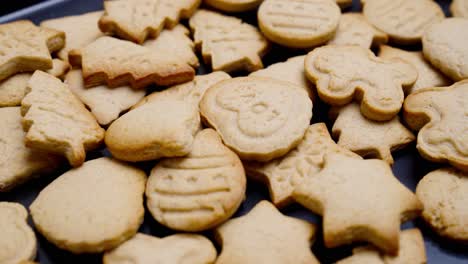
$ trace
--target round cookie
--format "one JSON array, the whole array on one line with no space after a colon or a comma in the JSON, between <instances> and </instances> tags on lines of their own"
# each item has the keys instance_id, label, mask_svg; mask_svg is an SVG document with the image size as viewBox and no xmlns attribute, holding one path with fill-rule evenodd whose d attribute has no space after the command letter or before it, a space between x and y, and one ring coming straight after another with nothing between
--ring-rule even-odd
<instances>
[{"instance_id":1,"label":"round cookie","mask_svg":"<svg viewBox=\"0 0 468 264\"><path fill-rule=\"evenodd\" d=\"M241 159L249 160L266 161L282 156L300 143L309 125L312 114L312 103L306 91L294 84L273 79L254 77L241 77L220 82L208 89L200 103L200 112L205 123L214 128L219 133L225 144L237 153Z\"/></svg>"},{"instance_id":2,"label":"round cookie","mask_svg":"<svg viewBox=\"0 0 468 264\"><path fill-rule=\"evenodd\" d=\"M340 9L334 0L314 0L300 1L278 0L265 0L260 6L258 13L258 24L260 29L265 36L272 41L281 45L294 48L308 48L320 45L332 38L338 26L341 13Z\"/></svg>"},{"instance_id":3,"label":"round cookie","mask_svg":"<svg viewBox=\"0 0 468 264\"><path fill-rule=\"evenodd\" d=\"M9 264L23 263L34 259L36 255L37 245L36 247L37 242L33 231L27 223L28 212L20 203L0 202L0 263Z\"/></svg>"},{"instance_id":4,"label":"round cookie","mask_svg":"<svg viewBox=\"0 0 468 264\"><path fill-rule=\"evenodd\" d=\"M260 5L263 0L205 0L204 3L219 10L227 12L242 12L252 10L256 8Z\"/></svg>"},{"instance_id":5,"label":"round cookie","mask_svg":"<svg viewBox=\"0 0 468 264\"><path fill-rule=\"evenodd\" d=\"M146 180L146 176L143 171L109 158L100 158L86 162L80 167L71 170L62 175L42 190L30 208L33 221L37 229L48 240L60 248L76 253L98 253L115 247L135 235L143 219L144 214L143 197Z\"/></svg>"},{"instance_id":6,"label":"round cookie","mask_svg":"<svg viewBox=\"0 0 468 264\"><path fill-rule=\"evenodd\" d=\"M461 17L468 18L468 1L466 0L453 0L450 6L450 10L451 12L454 17Z\"/></svg>"},{"instance_id":7,"label":"round cookie","mask_svg":"<svg viewBox=\"0 0 468 264\"><path fill-rule=\"evenodd\" d=\"M223 222L233 215L245 197L246 183L246 176L241 162L235 153L221 143L221 139L213 129L204 129L196 135L192 151L184 158L171 158L160 161L153 169L147 183L146 192L148 208L156 220L162 224L172 229L192 232L206 230L214 227Z\"/></svg>"},{"instance_id":8,"label":"round cookie","mask_svg":"<svg viewBox=\"0 0 468 264\"><path fill-rule=\"evenodd\" d=\"M443 20L445 16L441 8L435 1L427 0L368 0L364 6L363 12L368 21L376 27L387 34L393 42L403 44L414 44L420 42L422 36L427 27L433 23Z\"/></svg>"},{"instance_id":9,"label":"round cookie","mask_svg":"<svg viewBox=\"0 0 468 264\"><path fill-rule=\"evenodd\" d=\"M448 76L456 81L468 78L468 19L460 18L448 18L429 27L422 38L424 56L436 67Z\"/></svg>"},{"instance_id":10,"label":"round cookie","mask_svg":"<svg viewBox=\"0 0 468 264\"><path fill-rule=\"evenodd\" d=\"M452 168L443 168L429 173L420 181L416 189L416 194L424 205L424 209L422 215L423 219L440 235L458 241L468 242L468 174Z\"/></svg>"}]
</instances>

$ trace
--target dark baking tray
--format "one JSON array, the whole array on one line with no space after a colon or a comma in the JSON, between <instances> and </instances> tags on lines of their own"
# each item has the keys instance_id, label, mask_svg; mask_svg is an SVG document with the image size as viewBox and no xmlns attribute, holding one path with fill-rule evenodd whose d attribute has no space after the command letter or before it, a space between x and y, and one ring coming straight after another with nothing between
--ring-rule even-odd
<instances>
[{"instance_id":1,"label":"dark baking tray","mask_svg":"<svg viewBox=\"0 0 468 264\"><path fill-rule=\"evenodd\" d=\"M29 19L37 23L47 19L102 9L102 0L49 0L22 10L0 17L0 23L20 19ZM403 224L403 228L418 227L423 233L429 263L440 263L455 264L468 263L468 247L445 240L434 234L420 219ZM411 189L414 190L419 180L428 172L442 165L432 164L422 159L417 152L414 143L405 149L394 153L395 161L393 170L398 179ZM38 254L36 260L42 264L83 263L101 263L101 255L75 255L58 249L53 245L47 242L45 238L36 232L38 239ZM19 202L28 207L42 189L57 177L70 168L64 166L59 172L33 180L9 193L0 194L0 201L8 201ZM351 245L334 249L328 249L323 246L323 239L319 236L314 244L312 250L322 263L332 263L351 254ZM268 192L265 186L250 182L248 184L247 197L235 216L245 215L259 200L268 199ZM152 218L150 214L146 213L144 222L139 231L157 236L165 236L174 232L161 226ZM290 50L275 46L264 60L265 65L285 60L289 57L305 53L305 51ZM321 219L298 205L293 205L282 210L285 214L308 220L321 226ZM327 106L317 102L314 106L313 123L325 121L330 128L331 123L326 119ZM88 153L87 158L92 159L108 154L105 148ZM256 24L255 12L241 15L243 19L249 23ZM346 9L346 12L361 10L359 1L354 0L352 8ZM451 1L438 1L448 16L448 6ZM153 166L155 162L149 162L138 165L148 171ZM198 71L199 75L205 73L207 68L202 66ZM213 238L212 232L205 232L206 236ZM405 47L411 49L420 49L420 47Z\"/></svg>"}]
</instances>

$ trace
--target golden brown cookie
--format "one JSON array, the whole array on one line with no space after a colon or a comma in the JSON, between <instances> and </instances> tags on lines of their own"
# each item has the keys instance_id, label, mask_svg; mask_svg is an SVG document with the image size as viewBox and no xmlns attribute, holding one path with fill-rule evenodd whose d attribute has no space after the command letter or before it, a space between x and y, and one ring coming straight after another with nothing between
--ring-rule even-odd
<instances>
[{"instance_id":1,"label":"golden brown cookie","mask_svg":"<svg viewBox=\"0 0 468 264\"><path fill-rule=\"evenodd\" d=\"M204 122L215 129L219 133L225 144L236 152L241 159L249 160L266 161L282 156L299 144L308 128L312 114L312 103L305 91L293 84L277 80L257 77L240 77L221 82L209 88L200 102L200 112Z\"/></svg>"},{"instance_id":2,"label":"golden brown cookie","mask_svg":"<svg viewBox=\"0 0 468 264\"><path fill-rule=\"evenodd\" d=\"M141 44L148 38L153 38L157 37L164 27L172 28L177 25L181 18L189 18L198 7L202 0L115 0L113 1L104 1L104 13L98 23L101 31L125 39Z\"/></svg>"},{"instance_id":3,"label":"golden brown cookie","mask_svg":"<svg viewBox=\"0 0 468 264\"><path fill-rule=\"evenodd\" d=\"M58 247L76 254L83 253L98 253L114 248L134 236L143 220L144 212L143 197L146 180L146 174L141 170L109 158L105 157L85 162L82 166L72 169L60 176L41 191L30 207L32 218L36 228L46 239Z\"/></svg>"},{"instance_id":4,"label":"golden brown cookie","mask_svg":"<svg viewBox=\"0 0 468 264\"><path fill-rule=\"evenodd\" d=\"M146 193L148 209L156 220L163 225L176 230L192 232L196 232L210 229L225 221L234 214L245 197L246 181L244 169L238 156L223 144L218 134L213 129L206 129L201 131L196 135L191 152L183 158L171 158L161 160L152 170L147 184Z\"/></svg>"},{"instance_id":5,"label":"golden brown cookie","mask_svg":"<svg viewBox=\"0 0 468 264\"><path fill-rule=\"evenodd\" d=\"M28 84L26 95L22 101L21 106L21 113L23 117L22 123L24 131L26 132L25 141L26 146L43 151L64 155L72 166L76 167L81 165L84 161L86 156L86 150L92 150L99 146L104 138L104 130L99 126L94 117L85 107L73 94L66 85L56 78L51 75L40 71L36 71L31 78Z\"/></svg>"},{"instance_id":6,"label":"golden brown cookie","mask_svg":"<svg viewBox=\"0 0 468 264\"><path fill-rule=\"evenodd\" d=\"M203 2L212 7L225 12L243 12L255 9L264 1L262 0L206 0Z\"/></svg>"},{"instance_id":7,"label":"golden brown cookie","mask_svg":"<svg viewBox=\"0 0 468 264\"><path fill-rule=\"evenodd\" d=\"M261 59L266 53L269 47L269 43L257 29L251 25L244 23L240 19L215 12L201 9L197 11L189 21L190 27L194 34L194 39L197 49L201 51L202 56L206 64L210 64L214 71L221 71L230 72L242 70L250 72L263 68L263 64Z\"/></svg>"},{"instance_id":8,"label":"golden brown cookie","mask_svg":"<svg viewBox=\"0 0 468 264\"><path fill-rule=\"evenodd\" d=\"M334 1L328 0L310 0L300 1L278 0L264 0L260 6L257 14L259 27L263 34L270 40L281 45L294 48L311 48L323 44L333 37L338 26L341 13L340 9Z\"/></svg>"},{"instance_id":9,"label":"golden brown cookie","mask_svg":"<svg viewBox=\"0 0 468 264\"><path fill-rule=\"evenodd\" d=\"M458 82L449 87L442 87L422 89L408 96L404 105L404 116L407 124L414 130L419 130L417 141L417 148L420 154L425 158L434 162L447 162L464 171L468 171L468 117L466 113L468 113L468 80Z\"/></svg>"},{"instance_id":10,"label":"golden brown cookie","mask_svg":"<svg viewBox=\"0 0 468 264\"><path fill-rule=\"evenodd\" d=\"M170 54L153 51L149 48L141 46L131 42L105 36L98 39L81 50L81 60L83 76L86 87L96 86L102 84L106 84L110 87L117 87L129 84L136 89L140 89L154 83L158 85L172 85L192 80L195 74L194 70L189 64Z\"/></svg>"},{"instance_id":11,"label":"golden brown cookie","mask_svg":"<svg viewBox=\"0 0 468 264\"><path fill-rule=\"evenodd\" d=\"M264 200L258 203L249 213L244 216L232 219L216 229L216 237L218 241L222 246L222 250L216 262L218 264L257 263L268 263L272 264L289 263L308 263L312 264L319 263L311 251L310 247L315 237L316 228L313 224L301 219L285 216L280 212L270 203Z\"/></svg>"},{"instance_id":12,"label":"golden brown cookie","mask_svg":"<svg viewBox=\"0 0 468 264\"><path fill-rule=\"evenodd\" d=\"M354 99L360 102L361 111L367 118L378 121L384 121L389 120L396 116L402 106L404 98L404 88L410 87L417 79L418 74L415 68L411 65L401 60L385 60L377 57L368 49L357 46L338 46L330 45L315 49L306 56L305 66L307 77L316 84L319 97L324 101L330 104L339 106L347 104Z\"/></svg>"},{"instance_id":13,"label":"golden brown cookie","mask_svg":"<svg viewBox=\"0 0 468 264\"><path fill-rule=\"evenodd\" d=\"M424 32L430 25L439 21L443 20L445 16L439 4L432 0L413 0L409 1L405 0L368 0L363 8L363 13L369 22L389 36L391 41L401 44L415 44L420 42Z\"/></svg>"},{"instance_id":14,"label":"golden brown cookie","mask_svg":"<svg viewBox=\"0 0 468 264\"><path fill-rule=\"evenodd\" d=\"M201 235L191 234L177 234L162 238L146 235L138 232L134 237L125 242L118 247L104 254L103 259L103 264L128 264L129 262L133 264L165 263L190 264L213 264L217 256L216 250L211 241Z\"/></svg>"},{"instance_id":15,"label":"golden brown cookie","mask_svg":"<svg viewBox=\"0 0 468 264\"><path fill-rule=\"evenodd\" d=\"M324 123L318 123L312 125L308 128L304 138L297 147L284 156L266 163L260 162L244 162L247 175L255 180L263 182L268 185L272 202L278 207L284 207L293 201L292 195L295 188L303 182L305 178L313 177L322 170L325 155L329 153L341 153L351 157L360 158L357 154L340 147L332 140Z\"/></svg>"},{"instance_id":16,"label":"golden brown cookie","mask_svg":"<svg viewBox=\"0 0 468 264\"><path fill-rule=\"evenodd\" d=\"M384 252L390 254L398 254L399 244L400 222L408 220L419 215L423 208L422 204L412 192L408 189L394 176L390 167L386 162L379 160L362 160L340 154L332 153L325 156L323 170L313 177L309 177L300 185L296 187L293 195L295 200L312 211L323 216L324 242L327 247L335 247L359 241L364 241L372 243Z\"/></svg>"},{"instance_id":17,"label":"golden brown cookie","mask_svg":"<svg viewBox=\"0 0 468 264\"><path fill-rule=\"evenodd\" d=\"M61 49L65 44L65 36L64 32L36 26L29 20L21 20L0 25L0 81L4 80L16 73L25 72L29 72L37 70L47 70L53 68L52 58L50 53Z\"/></svg>"},{"instance_id":18,"label":"golden brown cookie","mask_svg":"<svg viewBox=\"0 0 468 264\"><path fill-rule=\"evenodd\" d=\"M415 136L401 123L399 117L397 116L391 120L382 122L370 120L364 117L360 112L359 105L352 103L340 108L331 109L331 115L337 116L332 129L333 137L338 140L337 144L342 147L347 149L367 158L371 157L383 160L391 165L394 161L391 152L402 149L415 140Z\"/></svg>"}]
</instances>

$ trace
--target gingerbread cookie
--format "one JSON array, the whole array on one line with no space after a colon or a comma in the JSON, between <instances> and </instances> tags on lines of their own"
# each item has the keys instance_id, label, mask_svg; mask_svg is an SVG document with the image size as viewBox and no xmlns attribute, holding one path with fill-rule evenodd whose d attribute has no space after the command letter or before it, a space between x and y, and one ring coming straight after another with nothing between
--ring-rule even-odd
<instances>
[{"instance_id":1,"label":"gingerbread cookie","mask_svg":"<svg viewBox=\"0 0 468 264\"><path fill-rule=\"evenodd\" d=\"M211 65L213 71L221 71L230 72L242 70L251 72L263 68L263 64L261 60L269 48L269 44L260 32L254 27L237 18L223 15L212 11L204 10L198 10L189 21L191 30L194 32L194 39L197 49L201 50L201 53L205 63Z\"/></svg>"},{"instance_id":2,"label":"gingerbread cookie","mask_svg":"<svg viewBox=\"0 0 468 264\"><path fill-rule=\"evenodd\" d=\"M456 17L461 17L468 18L468 1L464 0L453 0L450 6L450 10L453 16Z\"/></svg>"},{"instance_id":3,"label":"gingerbread cookie","mask_svg":"<svg viewBox=\"0 0 468 264\"><path fill-rule=\"evenodd\" d=\"M2 124L0 127L0 192L5 192L10 190L20 184L27 181L36 175L43 173L48 173L54 170L59 165L59 160L56 156L45 153L29 148L24 145L24 134L21 124L21 113L19 107L5 107L0 109L0 120L2 120Z\"/></svg>"},{"instance_id":4,"label":"gingerbread cookie","mask_svg":"<svg viewBox=\"0 0 468 264\"><path fill-rule=\"evenodd\" d=\"M70 71L66 76L65 81L69 88L90 110L100 125L108 125L113 121L119 117L120 113L127 110L140 101L145 95L145 90L135 90L128 86L123 86L114 88L110 88L104 85L102 85L90 88L85 88L83 81L81 70L78 69Z\"/></svg>"},{"instance_id":5,"label":"gingerbread cookie","mask_svg":"<svg viewBox=\"0 0 468 264\"><path fill-rule=\"evenodd\" d=\"M61 49L65 44L65 36L64 32L35 26L30 20L20 20L0 25L0 81L4 80L16 73L25 72L31 72L37 70L47 70L53 68L52 58L50 53Z\"/></svg>"},{"instance_id":6,"label":"gingerbread cookie","mask_svg":"<svg viewBox=\"0 0 468 264\"><path fill-rule=\"evenodd\" d=\"M386 59L401 59L411 64L415 67L418 72L418 79L408 91L408 93L412 93L418 90L425 88L431 87L446 86L451 84L450 80L447 78L427 61L424 58L422 52L418 51L407 51L395 48L389 46L383 45L380 46L379 57Z\"/></svg>"},{"instance_id":7,"label":"gingerbread cookie","mask_svg":"<svg viewBox=\"0 0 468 264\"><path fill-rule=\"evenodd\" d=\"M180 24L171 29L166 29L161 32L157 39L153 39L145 41L143 45L144 46L152 50L161 54L170 54L173 56L177 56L179 60L184 62L190 65L195 68L199 66L199 62L197 57L194 51L195 45L189 36L189 30L185 27Z\"/></svg>"},{"instance_id":8,"label":"gingerbread cookie","mask_svg":"<svg viewBox=\"0 0 468 264\"><path fill-rule=\"evenodd\" d=\"M393 42L401 44L415 44L420 42L424 32L430 25L446 18L438 3L431 0L413 0L409 1L405 0L383 0L373 1L368 0L364 6L363 13L370 23L387 34Z\"/></svg>"},{"instance_id":9,"label":"gingerbread cookie","mask_svg":"<svg viewBox=\"0 0 468 264\"><path fill-rule=\"evenodd\" d=\"M402 184L398 180L393 174L389 165L382 160L362 160L340 154L332 153L325 156L323 170L313 177L309 177L300 185L296 186L294 193L294 199L307 208L314 212L323 216L324 242L327 247L335 247L359 241L366 241L372 243L386 253L391 254L398 254L399 244L400 223L417 216L422 211L423 207L421 203L413 193Z\"/></svg>"},{"instance_id":10,"label":"gingerbread cookie","mask_svg":"<svg viewBox=\"0 0 468 264\"><path fill-rule=\"evenodd\" d=\"M191 234L177 234L162 238L147 235L139 233L132 238L111 251L104 254L103 259L103 264L126 264L130 263L135 264L162 263L195 264L210 264L215 262L217 255L216 250L211 241L201 235Z\"/></svg>"},{"instance_id":11,"label":"gingerbread cookie","mask_svg":"<svg viewBox=\"0 0 468 264\"><path fill-rule=\"evenodd\" d=\"M19 106L25 94L29 80L32 75L31 73L20 73L12 76L1 82L0 83L0 107L11 106ZM62 79L67 72L70 68L70 65L66 62L59 59L53 59L53 68L46 71L48 73L54 76Z\"/></svg>"},{"instance_id":12,"label":"gingerbread cookie","mask_svg":"<svg viewBox=\"0 0 468 264\"><path fill-rule=\"evenodd\" d=\"M341 13L340 9L334 1L328 0L311 0L301 1L275 0L265 0L260 6L258 12L258 21L259 27L263 34L270 40L284 46L296 48L311 48L323 44L333 37L338 26Z\"/></svg>"},{"instance_id":13,"label":"gingerbread cookie","mask_svg":"<svg viewBox=\"0 0 468 264\"><path fill-rule=\"evenodd\" d=\"M99 29L97 23L103 12L101 11L82 14L82 15L69 16L42 21L41 26L58 30L65 32L66 36L66 42L64 47L56 54L59 58L65 61L70 60L71 64L76 66L80 63L78 63L80 49L84 47L98 38L104 35Z\"/></svg>"},{"instance_id":14,"label":"gingerbread cookie","mask_svg":"<svg viewBox=\"0 0 468 264\"><path fill-rule=\"evenodd\" d=\"M215 131L211 129L206 129L201 131L196 135L191 152L183 158L162 159L153 169L148 180L146 192L148 208L158 222L172 229L193 232L211 229L230 218L236 211L245 197L246 181L244 169L240 160L237 155L224 145Z\"/></svg>"},{"instance_id":15,"label":"gingerbread cookie","mask_svg":"<svg viewBox=\"0 0 468 264\"><path fill-rule=\"evenodd\" d=\"M337 31L334 36L327 44L332 45L355 45L360 46L364 48L371 48L371 46L377 46L386 43L388 40L388 36L384 33L376 28L366 20L366 18L360 13L346 13L341 16Z\"/></svg>"},{"instance_id":16,"label":"gingerbread cookie","mask_svg":"<svg viewBox=\"0 0 468 264\"><path fill-rule=\"evenodd\" d=\"M106 144L113 156L123 160L132 161L141 161L157 159L163 157L179 157L187 155L191 150L195 134L197 133L200 128L199 102L201 97L210 86L222 80L230 78L230 76L222 72L217 72L209 74L195 77L194 81L184 84L172 87L162 92L153 93L145 98L134 107L135 108L118 119L108 128L105 139ZM150 127L155 129L141 129ZM168 114L168 109L172 110Z\"/></svg>"},{"instance_id":17,"label":"gingerbread cookie","mask_svg":"<svg viewBox=\"0 0 468 264\"><path fill-rule=\"evenodd\" d=\"M422 39L424 56L437 68L451 78L456 81L462 80L468 78L468 30L466 30L468 26L468 19L460 18L449 18L437 23L431 25L426 31Z\"/></svg>"},{"instance_id":18,"label":"gingerbread cookie","mask_svg":"<svg viewBox=\"0 0 468 264\"><path fill-rule=\"evenodd\" d=\"M77 98L72 93L67 86L58 79L46 73L37 70L30 79L26 93L21 105L22 122L25 133L25 146L53 153L64 155L72 166L79 166L84 162L86 155L85 151L97 148L104 138L104 131L98 124L93 116Z\"/></svg>"},{"instance_id":19,"label":"gingerbread cookie","mask_svg":"<svg viewBox=\"0 0 468 264\"><path fill-rule=\"evenodd\" d=\"M425 158L434 162L448 162L454 166L468 172L468 133L468 117L466 113L468 112L468 80L458 82L449 87L442 87L422 89L408 96L404 105L404 116L407 123L413 130L419 130L417 141L417 148L420 154Z\"/></svg>"},{"instance_id":20,"label":"gingerbread cookie","mask_svg":"<svg viewBox=\"0 0 468 264\"><path fill-rule=\"evenodd\" d=\"M219 243L222 244L222 250L216 262L217 264L252 263L268 263L272 264L289 263L308 263L312 264L319 263L312 253L310 249L311 244L314 239L316 230L315 226L307 221L286 216L277 210L272 204L267 201L261 201L246 215L241 217L232 219L216 229L216 237Z\"/></svg>"},{"instance_id":21,"label":"gingerbread cookie","mask_svg":"<svg viewBox=\"0 0 468 264\"><path fill-rule=\"evenodd\" d=\"M110 87L117 87L129 84L136 89L140 89L154 83L158 85L172 85L192 80L195 73L193 68L188 64L169 54L153 51L149 48L138 45L131 42L109 37L101 37L81 50L81 60L83 76L86 87L96 86L102 84L106 84Z\"/></svg>"},{"instance_id":22,"label":"gingerbread cookie","mask_svg":"<svg viewBox=\"0 0 468 264\"><path fill-rule=\"evenodd\" d=\"M11 264L21 263L35 259L37 248L37 243L35 235L31 227L27 223L28 213L24 206L18 203L4 202L0 202L0 263Z\"/></svg>"},{"instance_id":23,"label":"gingerbread cookie","mask_svg":"<svg viewBox=\"0 0 468 264\"><path fill-rule=\"evenodd\" d=\"M170 0L116 0L114 1L104 1L104 9L105 11L98 24L101 31L112 35L116 35L121 38L142 44L148 38L156 38L164 27L172 28L178 24L180 18L189 18L198 7L202 0L180 0L176 1Z\"/></svg>"},{"instance_id":24,"label":"gingerbread cookie","mask_svg":"<svg viewBox=\"0 0 468 264\"><path fill-rule=\"evenodd\" d=\"M264 182L268 185L272 202L278 207L282 207L292 202L292 195L295 188L303 182L305 178L314 176L322 170L324 157L327 153L341 153L351 157L360 158L359 156L345 149L340 147L332 140L324 123L318 123L312 125L308 128L304 138L298 146L283 157L271 161L266 163L260 162L243 162L248 176L258 181Z\"/></svg>"},{"instance_id":25,"label":"gingerbread cookie","mask_svg":"<svg viewBox=\"0 0 468 264\"><path fill-rule=\"evenodd\" d=\"M144 212L143 197L146 180L146 174L141 170L106 157L85 162L81 167L70 170L59 177L42 190L30 207L32 218L36 228L44 237L59 248L70 251L76 254L81 253L97 253L114 248L123 242L134 236L143 220Z\"/></svg>"},{"instance_id":26,"label":"gingerbread cookie","mask_svg":"<svg viewBox=\"0 0 468 264\"><path fill-rule=\"evenodd\" d=\"M243 12L256 9L263 1L264 0L206 0L203 2L210 6L225 12Z\"/></svg>"},{"instance_id":27,"label":"gingerbread cookie","mask_svg":"<svg viewBox=\"0 0 468 264\"><path fill-rule=\"evenodd\" d=\"M394 161L391 152L405 147L410 143L415 140L415 136L401 123L398 116L389 121L381 122L369 120L362 115L358 104L352 103L343 107L330 110L332 115L337 116L332 131L334 138L338 139L337 144L364 157L369 157L381 159L392 165Z\"/></svg>"},{"instance_id":28,"label":"gingerbread cookie","mask_svg":"<svg viewBox=\"0 0 468 264\"><path fill-rule=\"evenodd\" d=\"M315 49L306 56L305 66L307 77L316 84L318 94L322 100L330 104L339 106L347 104L355 98L361 102L361 112L368 118L373 120L382 121L390 120L398 113L402 106L404 98L404 92L403 88L410 87L417 79L418 75L416 69L406 62L399 60L386 60L376 57L370 50L357 46L336 46L330 45Z\"/></svg>"},{"instance_id":29,"label":"gingerbread cookie","mask_svg":"<svg viewBox=\"0 0 468 264\"><path fill-rule=\"evenodd\" d=\"M204 121L210 126L216 129L226 145L232 149L243 159L249 160L266 161L282 156L299 144L308 128L312 114L312 103L307 94L304 90L290 83L277 80L257 77L241 77L221 82L209 88L200 102L200 112Z\"/></svg>"},{"instance_id":30,"label":"gingerbread cookie","mask_svg":"<svg viewBox=\"0 0 468 264\"><path fill-rule=\"evenodd\" d=\"M451 168L442 168L429 173L419 182L416 191L418 197L424 205L424 210L422 214L423 219L440 235L451 239L463 242L468 242L468 209L466 206L468 202L468 173Z\"/></svg>"}]
</instances>

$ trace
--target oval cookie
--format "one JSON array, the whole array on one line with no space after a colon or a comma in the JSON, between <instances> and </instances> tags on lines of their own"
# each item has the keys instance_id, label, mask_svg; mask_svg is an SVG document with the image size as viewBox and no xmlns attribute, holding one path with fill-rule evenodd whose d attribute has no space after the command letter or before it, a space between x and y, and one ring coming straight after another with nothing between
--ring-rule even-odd
<instances>
[{"instance_id":1,"label":"oval cookie","mask_svg":"<svg viewBox=\"0 0 468 264\"><path fill-rule=\"evenodd\" d=\"M206 0L203 2L210 6L223 11L228 12L242 12L252 10L256 8L260 5L263 0Z\"/></svg>"},{"instance_id":2,"label":"oval cookie","mask_svg":"<svg viewBox=\"0 0 468 264\"><path fill-rule=\"evenodd\" d=\"M146 180L146 176L143 171L109 158L100 158L95 160L87 161L80 167L71 170L62 175L42 190L30 208L33 221L38 231L58 247L76 253L97 253L113 248L134 235L142 222L144 214L143 197Z\"/></svg>"},{"instance_id":3,"label":"oval cookie","mask_svg":"<svg viewBox=\"0 0 468 264\"><path fill-rule=\"evenodd\" d=\"M419 183L415 192L424 205L424 210L422 214L424 220L440 235L451 239L468 242L468 174L451 168L444 168L428 173Z\"/></svg>"},{"instance_id":4,"label":"oval cookie","mask_svg":"<svg viewBox=\"0 0 468 264\"><path fill-rule=\"evenodd\" d=\"M146 192L148 208L158 222L172 229L192 232L206 230L211 228L223 222L235 213L245 196L246 182L245 173L241 162L235 153L221 143L221 139L213 129L205 129L196 135L192 151L186 157L180 158L164 159L154 167L148 180Z\"/></svg>"},{"instance_id":5,"label":"oval cookie","mask_svg":"<svg viewBox=\"0 0 468 264\"><path fill-rule=\"evenodd\" d=\"M450 18L432 25L425 33L422 39L424 56L436 67L455 81L462 80L468 78L468 19L460 18Z\"/></svg>"},{"instance_id":6,"label":"oval cookie","mask_svg":"<svg viewBox=\"0 0 468 264\"><path fill-rule=\"evenodd\" d=\"M255 77L241 77L221 82L209 88L200 102L200 112L205 122L217 130L226 145L232 149L243 159L250 160L267 161L283 155L293 148L297 146L304 136L312 115L312 103L308 96L307 92L291 83L271 79Z\"/></svg>"},{"instance_id":7,"label":"oval cookie","mask_svg":"<svg viewBox=\"0 0 468 264\"><path fill-rule=\"evenodd\" d=\"M341 12L335 1L327 0L310 0L300 1L278 0L265 0L260 6L258 13L258 25L263 34L269 39L274 42L288 47L299 48L308 48L320 45L332 38L338 26Z\"/></svg>"},{"instance_id":8,"label":"oval cookie","mask_svg":"<svg viewBox=\"0 0 468 264\"><path fill-rule=\"evenodd\" d=\"M364 6L363 12L369 22L384 32L388 34L391 40L397 43L404 44L414 44L419 42L424 32L429 25L438 21L441 21L445 16L441 8L435 1L429 0L368 0Z\"/></svg>"},{"instance_id":9,"label":"oval cookie","mask_svg":"<svg viewBox=\"0 0 468 264\"><path fill-rule=\"evenodd\" d=\"M37 242L33 231L29 225L28 227L27 220L28 214L25 208L20 203L0 202L0 263L9 264L13 264L25 262L29 260L33 260L36 255L36 246Z\"/></svg>"}]
</instances>

